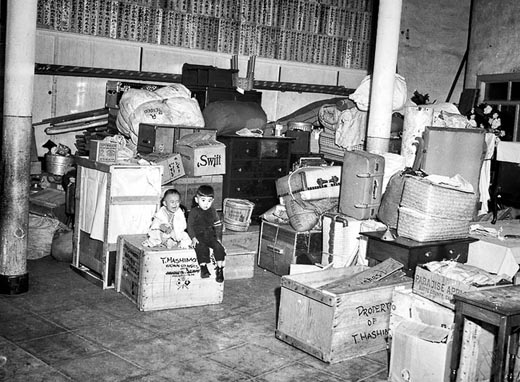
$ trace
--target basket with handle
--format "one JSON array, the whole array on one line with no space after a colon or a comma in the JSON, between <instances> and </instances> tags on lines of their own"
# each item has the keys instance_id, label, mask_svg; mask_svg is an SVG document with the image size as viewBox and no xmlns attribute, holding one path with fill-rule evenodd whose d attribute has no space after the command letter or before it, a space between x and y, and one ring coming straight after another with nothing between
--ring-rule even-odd
<instances>
[{"instance_id":1,"label":"basket with handle","mask_svg":"<svg viewBox=\"0 0 520 382\"><path fill-rule=\"evenodd\" d=\"M254 203L243 199L239 199L225 198L223 205L224 227L229 230L243 232L248 230L251 220L252 213L254 208Z\"/></svg>"}]
</instances>

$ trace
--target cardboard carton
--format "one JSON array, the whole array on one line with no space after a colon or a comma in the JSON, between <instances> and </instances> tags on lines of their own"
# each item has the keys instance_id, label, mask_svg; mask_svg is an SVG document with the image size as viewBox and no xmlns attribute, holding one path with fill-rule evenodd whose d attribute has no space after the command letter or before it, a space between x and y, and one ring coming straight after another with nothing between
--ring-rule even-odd
<instances>
[{"instance_id":1,"label":"cardboard carton","mask_svg":"<svg viewBox=\"0 0 520 382\"><path fill-rule=\"evenodd\" d=\"M181 155L186 175L191 176L200 176L225 174L225 145L215 140L211 134L201 132L187 135L181 138L173 150Z\"/></svg>"},{"instance_id":2,"label":"cardboard carton","mask_svg":"<svg viewBox=\"0 0 520 382\"><path fill-rule=\"evenodd\" d=\"M398 324L393 333L391 352L391 356L389 380L393 382L423 381L436 382L444 382L449 380L451 351L452 343L452 329L434 326L411 320L404 320Z\"/></svg>"},{"instance_id":3,"label":"cardboard carton","mask_svg":"<svg viewBox=\"0 0 520 382\"><path fill-rule=\"evenodd\" d=\"M163 185L184 176L185 172L182 160L180 154L162 153L152 153L148 154L142 155L143 158L150 162L163 167L163 171L162 175L161 184Z\"/></svg>"},{"instance_id":4,"label":"cardboard carton","mask_svg":"<svg viewBox=\"0 0 520 382\"><path fill-rule=\"evenodd\" d=\"M114 142L110 142L102 140L90 140L89 159L92 160L104 163L116 163L117 161L118 144Z\"/></svg>"},{"instance_id":5,"label":"cardboard carton","mask_svg":"<svg viewBox=\"0 0 520 382\"><path fill-rule=\"evenodd\" d=\"M443 382L449 380L451 350L452 342L452 331L454 323L454 312L448 308L415 294L408 288L395 288L392 297L392 308L389 327L392 339L389 373L389 380L393 382L418 381L436 381Z\"/></svg>"},{"instance_id":6,"label":"cardboard carton","mask_svg":"<svg viewBox=\"0 0 520 382\"><path fill-rule=\"evenodd\" d=\"M478 289L477 287L462 282L430 271L418 265L415 272L413 288L413 292L449 308L454 309L453 297L454 295Z\"/></svg>"}]
</instances>

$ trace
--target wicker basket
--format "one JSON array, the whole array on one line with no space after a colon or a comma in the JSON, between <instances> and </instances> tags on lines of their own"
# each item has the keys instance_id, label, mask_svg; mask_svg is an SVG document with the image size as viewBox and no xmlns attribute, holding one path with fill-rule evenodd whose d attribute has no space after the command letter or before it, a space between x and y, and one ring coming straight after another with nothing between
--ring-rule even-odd
<instances>
[{"instance_id":1,"label":"wicker basket","mask_svg":"<svg viewBox=\"0 0 520 382\"><path fill-rule=\"evenodd\" d=\"M470 220L460 220L435 217L413 209L405 207L399 207L398 214L397 235L421 242L440 240L448 240L467 237L469 234Z\"/></svg>"},{"instance_id":2,"label":"wicker basket","mask_svg":"<svg viewBox=\"0 0 520 382\"><path fill-rule=\"evenodd\" d=\"M476 211L478 198L475 193L469 193L437 185L423 178L411 176L408 176L406 179L400 205L406 207L422 212L432 217L457 220L472 220Z\"/></svg>"}]
</instances>

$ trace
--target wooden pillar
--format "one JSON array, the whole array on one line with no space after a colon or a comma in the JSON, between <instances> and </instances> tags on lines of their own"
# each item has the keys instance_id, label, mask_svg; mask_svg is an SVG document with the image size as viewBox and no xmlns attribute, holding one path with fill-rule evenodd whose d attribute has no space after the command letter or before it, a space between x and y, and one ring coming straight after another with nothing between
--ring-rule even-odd
<instances>
[{"instance_id":1,"label":"wooden pillar","mask_svg":"<svg viewBox=\"0 0 520 382\"><path fill-rule=\"evenodd\" d=\"M401 14L402 0L380 0L379 5L377 29L374 64L371 89L367 134L367 151L383 153L388 152L390 139L392 112L392 106L399 40L399 33Z\"/></svg>"},{"instance_id":2,"label":"wooden pillar","mask_svg":"<svg viewBox=\"0 0 520 382\"><path fill-rule=\"evenodd\" d=\"M37 0L7 0L6 38L3 111L3 122L1 148L1 190L0 211L0 294L14 294L23 293L28 290L27 255L30 177L30 155L32 136L32 114L35 52Z\"/></svg>"}]
</instances>

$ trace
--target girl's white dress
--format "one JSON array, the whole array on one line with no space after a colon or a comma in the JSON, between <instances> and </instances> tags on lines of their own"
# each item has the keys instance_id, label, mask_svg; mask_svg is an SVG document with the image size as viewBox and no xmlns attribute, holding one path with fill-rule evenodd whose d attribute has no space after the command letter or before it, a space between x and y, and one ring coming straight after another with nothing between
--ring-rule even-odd
<instances>
[{"instance_id":1,"label":"girl's white dress","mask_svg":"<svg viewBox=\"0 0 520 382\"><path fill-rule=\"evenodd\" d=\"M191 239L186 231L187 225L184 213L179 207L173 215L163 205L155 214L153 218L152 223L148 231L148 239L142 245L149 247L155 247L160 245L164 245L168 248L171 248L177 244L182 248L188 248L191 243ZM169 233L163 232L160 225L165 225L173 230Z\"/></svg>"}]
</instances>

